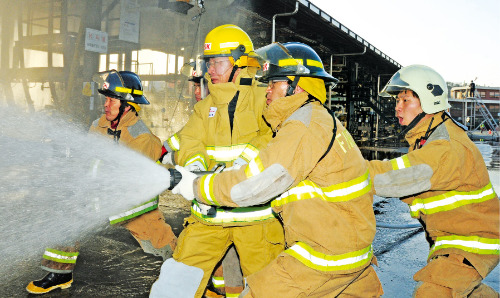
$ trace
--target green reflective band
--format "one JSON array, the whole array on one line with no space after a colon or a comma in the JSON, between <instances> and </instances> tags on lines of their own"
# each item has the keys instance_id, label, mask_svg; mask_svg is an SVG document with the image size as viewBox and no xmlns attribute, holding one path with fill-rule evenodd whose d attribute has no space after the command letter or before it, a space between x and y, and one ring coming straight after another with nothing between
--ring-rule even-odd
<instances>
[{"instance_id":1,"label":"green reflective band","mask_svg":"<svg viewBox=\"0 0 500 298\"><path fill-rule=\"evenodd\" d=\"M393 159L390 160L392 167L393 170L395 170L407 168L411 166L410 163L409 159L407 155L403 155L403 156Z\"/></svg>"},{"instance_id":2,"label":"green reflective band","mask_svg":"<svg viewBox=\"0 0 500 298\"><path fill-rule=\"evenodd\" d=\"M437 237L435 242L430 251L429 258L437 251L441 249L449 248L453 248L458 249L472 253L486 255L499 255L500 249L500 239L485 238L477 236L461 236L453 235L447 236Z\"/></svg>"},{"instance_id":3,"label":"green reflective band","mask_svg":"<svg viewBox=\"0 0 500 298\"><path fill-rule=\"evenodd\" d=\"M334 271L347 270L365 266L370 263L373 255L372 245L360 250L339 255L329 255L318 252L304 242L298 242L284 252L294 257L309 268L322 271Z\"/></svg>"},{"instance_id":4,"label":"green reflective band","mask_svg":"<svg viewBox=\"0 0 500 298\"><path fill-rule=\"evenodd\" d=\"M230 298L239 297L241 293L226 293L225 296L226 294L226 298Z\"/></svg>"},{"instance_id":5,"label":"green reflective band","mask_svg":"<svg viewBox=\"0 0 500 298\"><path fill-rule=\"evenodd\" d=\"M220 288L225 286L224 279L225 278L221 277L212 276L212 282L215 288Z\"/></svg>"},{"instance_id":6,"label":"green reflective band","mask_svg":"<svg viewBox=\"0 0 500 298\"><path fill-rule=\"evenodd\" d=\"M113 225L120 222L133 218L158 208L158 204L159 196L156 196L156 197L142 204L137 206L132 209L114 216L109 217L110 224Z\"/></svg>"},{"instance_id":7,"label":"green reflective band","mask_svg":"<svg viewBox=\"0 0 500 298\"><path fill-rule=\"evenodd\" d=\"M497 197L490 182L484 187L476 191L464 192L456 191L452 191L436 196L424 199L418 198L415 199L410 206L410 213L412 217L418 217L419 213L428 214L432 214L445 211L448 211L465 205L483 202Z\"/></svg>"},{"instance_id":8,"label":"green reflective band","mask_svg":"<svg viewBox=\"0 0 500 298\"><path fill-rule=\"evenodd\" d=\"M222 208L216 208L215 214L207 215L202 214L201 210L198 206L198 203L195 199L191 207L191 211L192 215L203 221L213 224L222 224L241 223L256 222L263 221L276 218L273 211L269 204L261 206L253 207L248 207L228 208L224 209Z\"/></svg>"},{"instance_id":9,"label":"green reflective band","mask_svg":"<svg viewBox=\"0 0 500 298\"><path fill-rule=\"evenodd\" d=\"M271 206L276 207L284 205L292 202L319 197L324 200L330 202L341 202L348 201L361 196L371 191L371 183L368 171L366 171L363 175L352 180L326 187L320 187L312 181L306 180L301 181L298 185L285 192L279 197L272 201Z\"/></svg>"},{"instance_id":10,"label":"green reflective band","mask_svg":"<svg viewBox=\"0 0 500 298\"><path fill-rule=\"evenodd\" d=\"M77 252L66 252L48 248L47 247L44 253L43 258L49 260L60 263L71 264L75 264L76 262L77 256L80 254Z\"/></svg>"},{"instance_id":11,"label":"green reflective band","mask_svg":"<svg viewBox=\"0 0 500 298\"><path fill-rule=\"evenodd\" d=\"M213 181L217 173L213 173L215 174L208 174L201 177L200 180L199 185L202 199L203 199L208 202L209 202L209 205L213 205L220 206L220 204L216 201L213 189Z\"/></svg>"},{"instance_id":12,"label":"green reflective band","mask_svg":"<svg viewBox=\"0 0 500 298\"><path fill-rule=\"evenodd\" d=\"M238 158L243 151L247 146L249 144L245 143L246 144L239 144L228 146L206 146L206 151L210 159L219 162L229 162L233 161Z\"/></svg>"},{"instance_id":13,"label":"green reflective band","mask_svg":"<svg viewBox=\"0 0 500 298\"><path fill-rule=\"evenodd\" d=\"M143 91L141 90L136 90L138 89L131 90L133 89L117 86L115 89L116 92L124 93L128 93L138 95L143 95Z\"/></svg>"}]
</instances>

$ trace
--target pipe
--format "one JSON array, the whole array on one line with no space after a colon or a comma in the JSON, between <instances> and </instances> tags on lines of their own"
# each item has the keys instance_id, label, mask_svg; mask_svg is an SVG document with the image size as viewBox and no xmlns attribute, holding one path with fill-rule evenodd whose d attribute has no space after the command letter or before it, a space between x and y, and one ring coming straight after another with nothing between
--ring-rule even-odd
<instances>
[{"instance_id":1,"label":"pipe","mask_svg":"<svg viewBox=\"0 0 500 298\"><path fill-rule=\"evenodd\" d=\"M289 13L275 14L272 19L272 43L276 42L275 41L275 21L276 17L281 16L288 16L295 15L298 11L299 6L299 2L297 0L296 3L295 9L293 12Z\"/></svg>"},{"instance_id":2,"label":"pipe","mask_svg":"<svg viewBox=\"0 0 500 298\"><path fill-rule=\"evenodd\" d=\"M376 227L382 228L399 229L409 229L418 228L422 228L422 226L420 223L416 224L405 224L407 225L401 224L394 224L377 222L376 225Z\"/></svg>"},{"instance_id":3,"label":"pipe","mask_svg":"<svg viewBox=\"0 0 500 298\"><path fill-rule=\"evenodd\" d=\"M338 54L333 54L333 56L351 56L362 55L366 53L366 47L365 45L363 52L358 53L354 53Z\"/></svg>"}]
</instances>

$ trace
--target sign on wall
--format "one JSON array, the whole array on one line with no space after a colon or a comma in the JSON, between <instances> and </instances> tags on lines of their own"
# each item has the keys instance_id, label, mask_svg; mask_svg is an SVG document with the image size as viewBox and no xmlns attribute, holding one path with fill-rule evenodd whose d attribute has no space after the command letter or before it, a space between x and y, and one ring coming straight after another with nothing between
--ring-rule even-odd
<instances>
[{"instance_id":1,"label":"sign on wall","mask_svg":"<svg viewBox=\"0 0 500 298\"><path fill-rule=\"evenodd\" d=\"M85 45L85 50L95 52L101 53L105 53L107 52L108 44L108 34L105 32L89 28L86 28Z\"/></svg>"},{"instance_id":2,"label":"sign on wall","mask_svg":"<svg viewBox=\"0 0 500 298\"><path fill-rule=\"evenodd\" d=\"M134 0L121 0L120 25L119 40L121 40L135 43L139 42L140 11L138 3Z\"/></svg>"}]
</instances>

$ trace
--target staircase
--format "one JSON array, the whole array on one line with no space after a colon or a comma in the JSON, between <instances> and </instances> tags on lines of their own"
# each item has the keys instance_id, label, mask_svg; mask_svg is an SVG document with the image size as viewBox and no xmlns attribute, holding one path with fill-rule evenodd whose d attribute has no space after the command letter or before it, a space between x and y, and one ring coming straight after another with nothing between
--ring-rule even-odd
<instances>
[{"instance_id":1,"label":"staircase","mask_svg":"<svg viewBox=\"0 0 500 298\"><path fill-rule=\"evenodd\" d=\"M474 105L479 108L478 109L482 116L484 120L483 122L486 122L491 129L493 134L494 135L498 137L498 130L497 132L498 125L494 118L488 109L485 105L480 96L476 91L472 99L474 103Z\"/></svg>"}]
</instances>

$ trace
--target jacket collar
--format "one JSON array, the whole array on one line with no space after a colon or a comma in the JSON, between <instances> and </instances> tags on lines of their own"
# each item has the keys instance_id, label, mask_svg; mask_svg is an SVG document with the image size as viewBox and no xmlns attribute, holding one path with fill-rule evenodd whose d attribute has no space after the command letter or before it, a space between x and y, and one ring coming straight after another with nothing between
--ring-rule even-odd
<instances>
[{"instance_id":1,"label":"jacket collar","mask_svg":"<svg viewBox=\"0 0 500 298\"><path fill-rule=\"evenodd\" d=\"M410 145L414 144L418 138L420 138L425 135L425 134L429 128L429 124L432 122L430 129L434 128L443 122L442 116L444 112L439 112L435 114L434 113L433 117L427 119L419 123L405 135L405 138Z\"/></svg>"},{"instance_id":2,"label":"jacket collar","mask_svg":"<svg viewBox=\"0 0 500 298\"><path fill-rule=\"evenodd\" d=\"M208 88L215 104L227 104L232 100L233 96L228 96L228 94L234 95L239 90L240 86L240 80L243 78L254 78L256 73L257 69L256 67L248 67L240 69L240 72L236 78L234 83L232 82L213 84L211 81L210 76L207 75L208 83Z\"/></svg>"},{"instance_id":3,"label":"jacket collar","mask_svg":"<svg viewBox=\"0 0 500 298\"><path fill-rule=\"evenodd\" d=\"M120 121L118 126L115 130L120 130L124 127L126 127L131 126L137 122L138 118L134 112L128 111L123 117ZM111 122L106 119L104 115L99 119L98 124L98 126L104 128L111 128Z\"/></svg>"},{"instance_id":4,"label":"jacket collar","mask_svg":"<svg viewBox=\"0 0 500 298\"><path fill-rule=\"evenodd\" d=\"M264 111L263 115L266 120L271 126L272 130L276 132L279 128L279 126L308 100L308 93L304 92L280 98L271 102Z\"/></svg>"}]
</instances>

